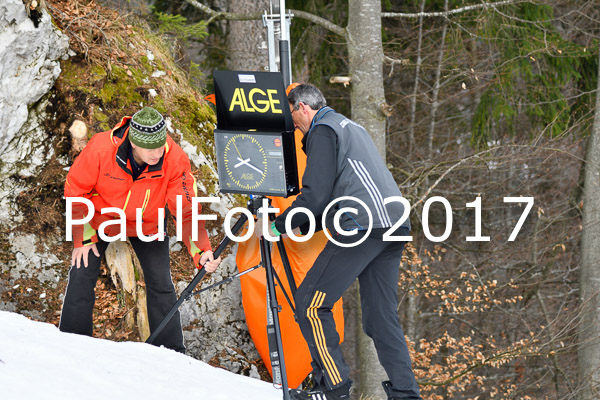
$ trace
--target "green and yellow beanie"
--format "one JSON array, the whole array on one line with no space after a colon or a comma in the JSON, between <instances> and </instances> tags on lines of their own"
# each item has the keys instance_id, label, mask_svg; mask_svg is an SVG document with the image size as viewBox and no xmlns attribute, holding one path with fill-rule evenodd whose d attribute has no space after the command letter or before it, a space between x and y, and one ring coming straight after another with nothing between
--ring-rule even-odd
<instances>
[{"instance_id":1,"label":"green and yellow beanie","mask_svg":"<svg viewBox=\"0 0 600 400\"><path fill-rule=\"evenodd\" d=\"M134 144L139 147L147 149L154 149L165 145L166 141L166 123L162 115L156 110L150 107L144 107L143 109L134 114L130 122L129 135L129 140Z\"/></svg>"}]
</instances>

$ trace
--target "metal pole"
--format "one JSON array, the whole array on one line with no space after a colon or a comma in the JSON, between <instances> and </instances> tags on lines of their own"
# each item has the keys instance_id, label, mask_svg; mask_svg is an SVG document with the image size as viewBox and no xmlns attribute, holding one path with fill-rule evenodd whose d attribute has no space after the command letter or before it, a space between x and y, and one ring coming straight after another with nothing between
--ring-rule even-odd
<instances>
[{"instance_id":1,"label":"metal pole","mask_svg":"<svg viewBox=\"0 0 600 400\"><path fill-rule=\"evenodd\" d=\"M280 328L279 315L280 308L278 304L275 289L273 270L270 253L270 245L263 236L260 240L260 246L261 256L266 272L268 295L267 294L268 309L270 313L269 317L272 317L272 324L267 325L267 335L271 337L274 342L274 351L270 351L270 356L273 376L275 381L279 371L279 381L281 382L284 400L290 400L289 390L283 350L283 346Z\"/></svg>"},{"instance_id":2,"label":"metal pole","mask_svg":"<svg viewBox=\"0 0 600 400\"><path fill-rule=\"evenodd\" d=\"M286 24L285 17L285 0L280 0L279 3L280 3L280 7L279 11L282 30L281 33L281 41L288 41L289 39L289 32L284 28Z\"/></svg>"},{"instance_id":3,"label":"metal pole","mask_svg":"<svg viewBox=\"0 0 600 400\"><path fill-rule=\"evenodd\" d=\"M279 10L281 30L281 39L279 43L280 57L280 69L283 76L284 85L286 88L290 84L292 80L291 69L291 60L289 42L289 26L287 22L287 17L285 7L285 0L280 0L280 10Z\"/></svg>"},{"instance_id":4,"label":"metal pole","mask_svg":"<svg viewBox=\"0 0 600 400\"><path fill-rule=\"evenodd\" d=\"M278 72L275 44L275 36L274 21L271 17L271 14L267 15L266 12L263 16L263 23L267 30L267 44L268 48L269 68L269 72Z\"/></svg>"}]
</instances>

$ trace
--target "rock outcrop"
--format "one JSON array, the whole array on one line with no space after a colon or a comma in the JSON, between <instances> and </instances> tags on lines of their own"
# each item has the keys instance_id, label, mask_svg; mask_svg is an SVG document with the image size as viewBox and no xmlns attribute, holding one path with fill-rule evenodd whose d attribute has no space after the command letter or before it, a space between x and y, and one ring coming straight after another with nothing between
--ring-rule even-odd
<instances>
[{"instance_id":1,"label":"rock outcrop","mask_svg":"<svg viewBox=\"0 0 600 400\"><path fill-rule=\"evenodd\" d=\"M55 28L47 12L42 12L34 21L28 17L22 0L4 0L0 5L0 155L0 224L4 225L20 221L21 217L15 203L16 196L27 188L20 179L31 177L52 155L52 147L44 145L49 137L41 126L45 105L39 104L42 97L48 93L61 71L59 60L67 55L68 47L68 38Z\"/></svg>"},{"instance_id":2,"label":"rock outcrop","mask_svg":"<svg viewBox=\"0 0 600 400\"><path fill-rule=\"evenodd\" d=\"M68 38L56 28L45 10L28 17L22 0L1 0L0 5L0 296L0 309L15 311L43 321L58 322L68 271L68 257L73 245L65 241L61 199L65 172L70 166L72 159L85 145L89 133L98 132L97 121L115 124L109 120L140 106L141 102L161 108L176 103L173 110L164 110L165 114L176 112L179 118L168 133L177 137L199 175L198 186L202 193L215 194L216 172L212 158L212 146L200 132L211 132L214 115L210 108L199 103L191 89L186 86L176 90L170 84L186 81L176 77L176 67L166 52L160 60L156 59L150 45L142 28L134 32L129 25L122 36L118 31L111 32L113 40L104 48L117 52L117 44L124 38L117 55L125 54L140 61L139 65L125 65L115 59L107 61L107 69L77 56L61 63L70 51ZM240 285L237 281L202 294L183 304L180 310L189 355L224 367L234 372L258 376L256 367L250 363L259 356L248 334L242 307ZM136 260L128 253L126 244L116 242L106 254L108 273L116 289L97 288L97 305L106 316L96 323L95 334L118 340L128 339L127 332L137 332L142 339L149 335L145 307L145 289L135 268ZM221 268L208 279L207 285L236 273L235 256L230 254L224 260ZM176 258L193 269L185 248L172 237L172 267ZM231 199L223 195L221 204L210 207L210 212L222 216L232 207ZM114 321L122 319L110 335L101 321ZM43 218L50 209L55 218L42 224L30 224ZM179 292L190 282L188 273L176 286ZM219 235L220 227L211 224L209 228L211 238ZM65 14L56 14L66 18L57 25L70 25ZM108 295L111 291L117 293L118 303ZM176 92L169 101L164 98L169 91Z\"/></svg>"},{"instance_id":3,"label":"rock outcrop","mask_svg":"<svg viewBox=\"0 0 600 400\"><path fill-rule=\"evenodd\" d=\"M61 70L58 60L67 54L68 46L68 38L53 26L50 16L46 12L42 13L36 27L33 21L28 17L22 0L4 0L0 6L0 105L0 152L4 151L24 125L28 118L28 110L30 106L40 100L50 89L59 75Z\"/></svg>"}]
</instances>

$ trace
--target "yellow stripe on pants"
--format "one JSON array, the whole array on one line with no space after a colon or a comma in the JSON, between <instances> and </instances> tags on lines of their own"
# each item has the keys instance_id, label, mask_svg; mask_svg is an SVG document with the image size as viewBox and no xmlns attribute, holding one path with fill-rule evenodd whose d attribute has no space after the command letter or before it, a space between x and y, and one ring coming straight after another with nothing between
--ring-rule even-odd
<instances>
[{"instance_id":1,"label":"yellow stripe on pants","mask_svg":"<svg viewBox=\"0 0 600 400\"><path fill-rule=\"evenodd\" d=\"M307 311L307 316L312 328L314 338L318 353L323 361L324 366L327 373L330 377L333 385L337 385L342 382L339 372L330 354L327 349L325 338L321 322L317 314L317 309L322 306L326 294L317 290Z\"/></svg>"}]
</instances>

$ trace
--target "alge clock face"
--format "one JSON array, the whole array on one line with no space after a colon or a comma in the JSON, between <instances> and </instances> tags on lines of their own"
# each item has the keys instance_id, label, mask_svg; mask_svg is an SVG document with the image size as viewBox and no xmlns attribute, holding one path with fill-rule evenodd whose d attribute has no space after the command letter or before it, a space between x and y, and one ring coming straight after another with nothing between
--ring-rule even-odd
<instances>
[{"instance_id":1,"label":"alge clock face","mask_svg":"<svg viewBox=\"0 0 600 400\"><path fill-rule=\"evenodd\" d=\"M223 157L223 164L225 171L231 182L241 189L250 191L258 188L262 185L266 178L268 165L267 160L267 154L259 141L253 135L241 133L231 136L225 145Z\"/></svg>"}]
</instances>

